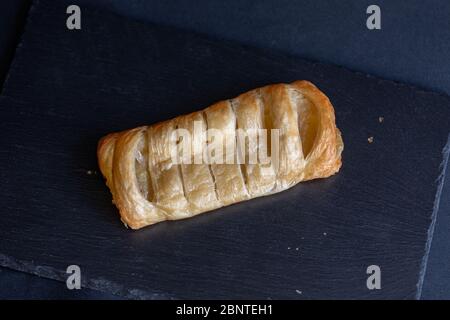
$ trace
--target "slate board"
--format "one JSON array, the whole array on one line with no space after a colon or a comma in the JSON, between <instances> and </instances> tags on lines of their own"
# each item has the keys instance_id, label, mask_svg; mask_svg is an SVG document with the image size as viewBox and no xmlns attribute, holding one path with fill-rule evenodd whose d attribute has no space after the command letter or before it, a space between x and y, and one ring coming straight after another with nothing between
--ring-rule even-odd
<instances>
[{"instance_id":1,"label":"slate board","mask_svg":"<svg viewBox=\"0 0 450 320\"><path fill-rule=\"evenodd\" d=\"M436 193L441 185L440 166L450 127L450 97L330 66L217 40L175 29L141 23L91 8L82 7L82 31L68 31L65 26L65 2L38 1L34 4L1 97L0 165L1 169L0 265L64 281L66 266L73 264L81 266L83 286L134 298L254 298L271 299L350 298L416 298L420 293L430 224L434 218ZM106 133L152 123L205 107L214 102L269 83L291 81L304 78L313 82L329 96L336 110L337 122L343 133L345 145L342 171L332 178L304 183L280 194L235 205L183 221L166 222L138 231L126 230L120 222L108 190L99 174L88 174L88 170L97 170L95 149L98 139ZM374 263L382 269L382 290L366 289L366 268ZM374 136L374 143L366 141L369 136Z\"/></svg>"}]
</instances>

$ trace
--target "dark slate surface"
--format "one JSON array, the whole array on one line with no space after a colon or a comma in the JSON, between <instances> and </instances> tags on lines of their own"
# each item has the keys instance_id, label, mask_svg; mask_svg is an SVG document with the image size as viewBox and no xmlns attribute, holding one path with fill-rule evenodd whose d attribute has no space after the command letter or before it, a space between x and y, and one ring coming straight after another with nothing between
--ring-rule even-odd
<instances>
[{"instance_id":1,"label":"dark slate surface","mask_svg":"<svg viewBox=\"0 0 450 320\"><path fill-rule=\"evenodd\" d=\"M450 94L450 58L450 2L446 0L413 0L403 1L381 0L345 0L298 1L294 3L290 0L246 0L234 1L212 0L196 0L194 6L191 0L173 0L169 1L147 0L77 0L82 6L92 4L136 19L174 26L208 34L215 37L231 40L264 48L269 48L320 61L333 63L386 78L411 83ZM370 31L366 28L367 6L377 4L381 10L381 30Z\"/></svg>"},{"instance_id":2,"label":"dark slate surface","mask_svg":"<svg viewBox=\"0 0 450 320\"><path fill-rule=\"evenodd\" d=\"M34 7L0 102L3 111L0 162L3 188L0 242L0 264L64 281L66 265L80 264L83 274L83 285L130 297L159 298L412 298L417 296L428 230L431 220L443 149L447 140L450 117L450 101L448 97L353 73L343 69L238 46L171 29L141 24L93 10L83 11L83 30L69 31L65 29L65 7L43 1ZM108 132L154 122L206 106L213 102L263 84L309 78L332 99L346 145L342 173L330 179L305 183L281 194L236 205L188 220L161 224L136 232L122 228L101 176L87 174L87 170L96 170L95 148L98 138ZM382 269L382 291L366 290L366 266L377 263ZM367 136L375 136L373 144L367 144ZM383 124L378 122L379 115L385 117Z\"/></svg>"}]
</instances>

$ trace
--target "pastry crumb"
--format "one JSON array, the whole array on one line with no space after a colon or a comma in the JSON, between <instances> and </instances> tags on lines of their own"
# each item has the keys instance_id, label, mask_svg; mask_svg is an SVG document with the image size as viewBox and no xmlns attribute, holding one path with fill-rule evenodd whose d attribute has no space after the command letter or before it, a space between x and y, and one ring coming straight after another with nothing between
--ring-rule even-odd
<instances>
[{"instance_id":1,"label":"pastry crumb","mask_svg":"<svg viewBox=\"0 0 450 320\"><path fill-rule=\"evenodd\" d=\"M300 249L297 247L294 249L297 251Z\"/></svg>"},{"instance_id":2,"label":"pastry crumb","mask_svg":"<svg viewBox=\"0 0 450 320\"><path fill-rule=\"evenodd\" d=\"M372 136L367 139L369 143L373 143L374 139L374 137Z\"/></svg>"},{"instance_id":3,"label":"pastry crumb","mask_svg":"<svg viewBox=\"0 0 450 320\"><path fill-rule=\"evenodd\" d=\"M300 290L295 290L297 294L300 294L301 296L302 292L301 290Z\"/></svg>"},{"instance_id":4,"label":"pastry crumb","mask_svg":"<svg viewBox=\"0 0 450 320\"><path fill-rule=\"evenodd\" d=\"M287 247L288 250L292 249L290 248L292 247Z\"/></svg>"},{"instance_id":5,"label":"pastry crumb","mask_svg":"<svg viewBox=\"0 0 450 320\"><path fill-rule=\"evenodd\" d=\"M93 170L88 170L85 172L89 175L96 175L97 173L97 171Z\"/></svg>"},{"instance_id":6,"label":"pastry crumb","mask_svg":"<svg viewBox=\"0 0 450 320\"><path fill-rule=\"evenodd\" d=\"M380 116L378 119L379 123L382 123L384 121L384 117Z\"/></svg>"},{"instance_id":7,"label":"pastry crumb","mask_svg":"<svg viewBox=\"0 0 450 320\"><path fill-rule=\"evenodd\" d=\"M327 236L327 233L325 232L322 234L325 236Z\"/></svg>"}]
</instances>

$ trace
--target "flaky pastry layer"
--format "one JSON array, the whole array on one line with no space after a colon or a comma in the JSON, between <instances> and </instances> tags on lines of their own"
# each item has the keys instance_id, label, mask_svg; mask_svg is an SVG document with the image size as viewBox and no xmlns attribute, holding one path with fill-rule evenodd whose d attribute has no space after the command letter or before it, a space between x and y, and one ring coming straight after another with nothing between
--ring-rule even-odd
<instances>
[{"instance_id":1,"label":"flaky pastry layer","mask_svg":"<svg viewBox=\"0 0 450 320\"><path fill-rule=\"evenodd\" d=\"M161 221L182 219L238 202L283 191L302 181L329 177L340 170L343 144L340 132L336 126L334 110L328 98L309 81L297 81L290 84L275 84L249 91L233 99L221 101L205 109L162 122L107 135L100 140L97 151L100 169L113 196L113 201L119 210L122 221L133 229L138 229ZM278 129L278 165L258 163L231 164L223 163L173 163L170 149L172 132L176 129L186 129L190 134L194 132L194 123L200 124L203 131L215 129L228 134L238 129ZM257 154L264 141L258 138L257 143L243 145L245 157ZM201 144L208 143L207 139L192 140L193 151Z\"/></svg>"}]
</instances>

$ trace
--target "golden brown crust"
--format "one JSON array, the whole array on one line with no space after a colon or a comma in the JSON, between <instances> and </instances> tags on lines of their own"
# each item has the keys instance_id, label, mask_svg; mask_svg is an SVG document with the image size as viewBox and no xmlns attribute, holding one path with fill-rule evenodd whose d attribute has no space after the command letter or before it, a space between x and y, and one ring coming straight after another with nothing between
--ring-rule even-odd
<instances>
[{"instance_id":1,"label":"golden brown crust","mask_svg":"<svg viewBox=\"0 0 450 320\"><path fill-rule=\"evenodd\" d=\"M297 81L290 84L275 84L247 92L234 99L219 102L203 110L155 124L107 135L99 141L97 152L100 169L113 196L113 201L118 208L123 222L135 230L161 221L181 219L241 201L282 191L302 181L327 177L340 170L343 145L341 134L335 124L334 110L328 98L309 81ZM236 163L238 151L232 157L233 163L214 164L173 163L169 146L174 129L184 129L193 135L195 123L200 124L200 135L192 141L193 155L197 147L208 146L207 130L215 129L234 139L236 150L245 150L240 154L245 160L244 164ZM278 129L279 147L268 152L273 158L278 150L278 165L248 162L251 155L261 161L262 141L260 137L253 145L246 140L237 138L240 129L252 135L251 130L268 129L267 140L271 139L270 129Z\"/></svg>"},{"instance_id":2,"label":"golden brown crust","mask_svg":"<svg viewBox=\"0 0 450 320\"><path fill-rule=\"evenodd\" d=\"M181 167L181 175L183 179L185 194L190 206L190 211L193 215L214 209L223 205L219 200L215 188L215 182L209 167L207 164L194 164L194 157L199 157L203 155L199 147L192 151L190 159L191 163L182 162ZM206 131L207 125L202 113L203 112L195 112L184 116L176 118L178 128L185 129L192 135L194 135L194 123L201 124L201 135L196 137L192 144L197 147L206 141Z\"/></svg>"},{"instance_id":3,"label":"golden brown crust","mask_svg":"<svg viewBox=\"0 0 450 320\"><path fill-rule=\"evenodd\" d=\"M225 163L221 164L211 164L212 173L215 180L216 189L219 199L223 205L227 205L242 201L249 198L244 178L242 174L240 165L236 163L234 154L233 157L233 164L229 164ZM236 121L235 116L229 101L221 101L205 109L204 111L206 118L208 130L215 129L224 132L223 140L225 144L230 141L230 139L234 133L236 126ZM226 158L226 149L223 149L223 152Z\"/></svg>"},{"instance_id":4,"label":"golden brown crust","mask_svg":"<svg viewBox=\"0 0 450 320\"><path fill-rule=\"evenodd\" d=\"M258 130L266 129L264 118L264 106L259 92L251 91L241 95L237 98L232 100L233 107L236 115L238 128L245 131L244 138L238 139L238 144L239 150L243 150L245 159L244 170L246 181L247 190L251 198L261 196L269 193L274 189L276 182L276 173L271 163L265 163L267 154L265 141L270 141L270 137L267 133L267 131L260 134ZM249 137L252 139L245 139Z\"/></svg>"},{"instance_id":5,"label":"golden brown crust","mask_svg":"<svg viewBox=\"0 0 450 320\"><path fill-rule=\"evenodd\" d=\"M323 93L314 85L310 82L306 81L295 81L292 85L304 95L315 107L318 113L318 122L315 136L311 151L306 158L305 175L303 180L309 180L317 178L326 178L336 173L341 168L341 155L344 146L340 132L335 123L335 115L333 107L327 96Z\"/></svg>"}]
</instances>

